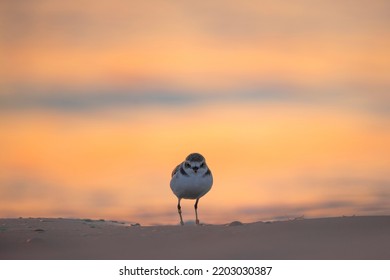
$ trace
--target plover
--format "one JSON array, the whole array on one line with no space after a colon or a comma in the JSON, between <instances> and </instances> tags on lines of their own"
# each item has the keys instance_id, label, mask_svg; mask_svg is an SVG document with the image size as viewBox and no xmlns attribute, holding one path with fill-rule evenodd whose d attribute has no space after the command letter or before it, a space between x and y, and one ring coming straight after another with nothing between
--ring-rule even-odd
<instances>
[{"instance_id":1,"label":"plover","mask_svg":"<svg viewBox=\"0 0 390 280\"><path fill-rule=\"evenodd\" d=\"M182 217L181 207L180 205L181 199L196 199L194 206L195 210L196 224L199 224L197 209L198 203L200 198L206 194L211 188L213 183L213 179L212 174L206 163L205 158L201 154L197 153L192 153L186 157L186 159L175 168L172 173L172 177L170 182L170 186L173 192L178 198L178 203L177 207L180 218L180 224L183 225L184 223Z\"/></svg>"}]
</instances>

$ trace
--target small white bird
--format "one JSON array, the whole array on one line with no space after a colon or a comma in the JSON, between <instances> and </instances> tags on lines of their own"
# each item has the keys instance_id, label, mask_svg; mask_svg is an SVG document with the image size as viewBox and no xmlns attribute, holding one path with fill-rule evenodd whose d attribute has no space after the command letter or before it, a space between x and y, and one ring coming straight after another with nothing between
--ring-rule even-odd
<instances>
[{"instance_id":1,"label":"small white bird","mask_svg":"<svg viewBox=\"0 0 390 280\"><path fill-rule=\"evenodd\" d=\"M181 225L184 225L181 212L181 207L180 205L181 199L196 199L195 206L194 204L196 219L196 224L199 224L197 209L198 203L200 198L206 194L211 188L213 183L213 178L210 170L206 164L205 159L201 154L197 153L193 153L188 155L186 159L175 168L172 173L172 177L170 182L170 186L173 192L178 198L178 203L177 207L180 218Z\"/></svg>"}]
</instances>

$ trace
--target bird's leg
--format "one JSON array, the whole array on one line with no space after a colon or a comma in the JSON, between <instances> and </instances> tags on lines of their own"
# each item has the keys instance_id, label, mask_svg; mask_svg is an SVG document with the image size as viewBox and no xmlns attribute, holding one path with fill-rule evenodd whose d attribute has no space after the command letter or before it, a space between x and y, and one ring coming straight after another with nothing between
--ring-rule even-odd
<instances>
[{"instance_id":1,"label":"bird's leg","mask_svg":"<svg viewBox=\"0 0 390 280\"><path fill-rule=\"evenodd\" d=\"M178 202L178 203L177 207L180 218L180 224L183 225L184 225L183 219L182 218L180 202L181 200L179 197Z\"/></svg>"},{"instance_id":2,"label":"bird's leg","mask_svg":"<svg viewBox=\"0 0 390 280\"><path fill-rule=\"evenodd\" d=\"M197 208L199 199L200 198L196 199L195 206L194 204L196 219L196 224L199 225L199 221L198 217Z\"/></svg>"}]
</instances>

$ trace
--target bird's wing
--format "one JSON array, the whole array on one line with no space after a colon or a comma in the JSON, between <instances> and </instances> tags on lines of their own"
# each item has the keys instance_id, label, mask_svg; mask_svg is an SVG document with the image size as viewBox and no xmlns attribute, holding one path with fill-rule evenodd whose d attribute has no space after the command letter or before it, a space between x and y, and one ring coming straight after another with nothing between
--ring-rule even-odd
<instances>
[{"instance_id":1,"label":"bird's wing","mask_svg":"<svg viewBox=\"0 0 390 280\"><path fill-rule=\"evenodd\" d=\"M172 177L179 171L181 164L179 164L179 166L178 164L172 172L171 177Z\"/></svg>"}]
</instances>

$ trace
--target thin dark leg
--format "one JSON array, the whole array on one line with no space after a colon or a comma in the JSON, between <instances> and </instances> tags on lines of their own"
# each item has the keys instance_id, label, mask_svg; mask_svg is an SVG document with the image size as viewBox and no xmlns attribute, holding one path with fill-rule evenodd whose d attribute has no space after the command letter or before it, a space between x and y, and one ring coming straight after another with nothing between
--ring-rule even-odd
<instances>
[{"instance_id":1,"label":"thin dark leg","mask_svg":"<svg viewBox=\"0 0 390 280\"><path fill-rule=\"evenodd\" d=\"M184 225L184 223L182 217L181 207L180 204L181 198L178 199L178 203L177 207L180 218L180 224L183 225Z\"/></svg>"},{"instance_id":2,"label":"thin dark leg","mask_svg":"<svg viewBox=\"0 0 390 280\"><path fill-rule=\"evenodd\" d=\"M195 206L194 204L196 219L196 223L198 226L199 222L197 210L199 199L200 198L196 199Z\"/></svg>"}]
</instances>

